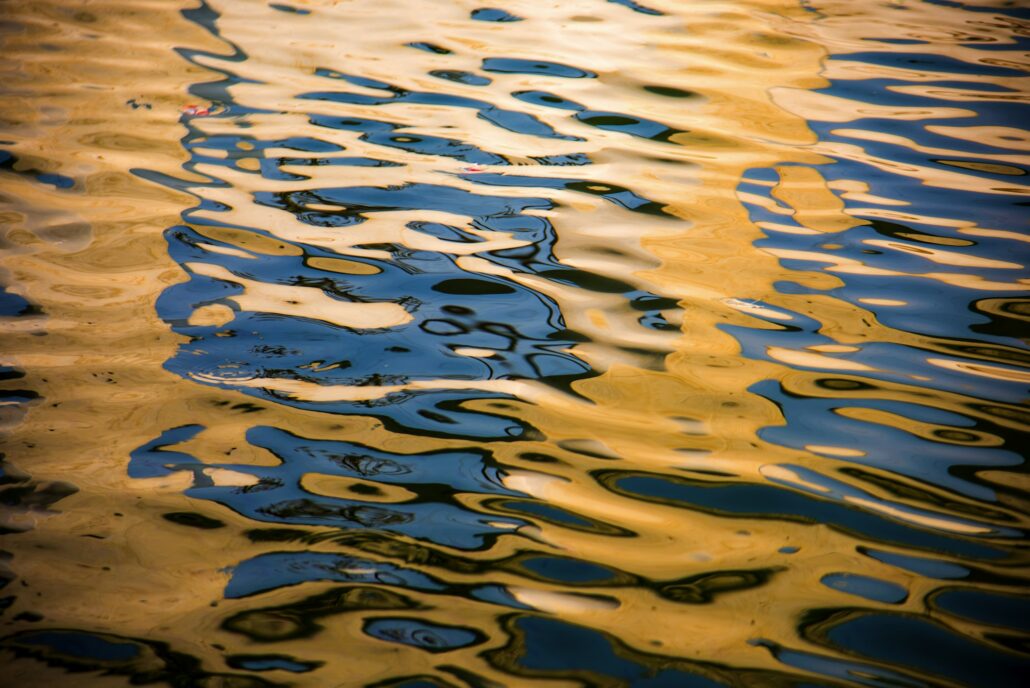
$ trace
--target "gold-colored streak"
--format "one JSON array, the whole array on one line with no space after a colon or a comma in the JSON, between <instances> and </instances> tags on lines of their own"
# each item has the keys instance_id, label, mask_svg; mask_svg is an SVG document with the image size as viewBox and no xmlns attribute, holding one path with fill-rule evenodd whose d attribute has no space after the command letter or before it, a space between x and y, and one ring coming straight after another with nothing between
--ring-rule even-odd
<instances>
[{"instance_id":1,"label":"gold-colored streak","mask_svg":"<svg viewBox=\"0 0 1030 688\"><path fill-rule=\"evenodd\" d=\"M194 273L238 284L244 288L244 293L227 297L243 310L264 313L270 313L314 319L341 326L362 329L371 329L397 327L411 321L413 317L401 305L393 303L355 303L332 298L319 288L282 285L243 278L216 264L194 262L185 265Z\"/></svg>"},{"instance_id":2,"label":"gold-colored streak","mask_svg":"<svg viewBox=\"0 0 1030 688\"><path fill-rule=\"evenodd\" d=\"M882 276L902 276L907 274L898 271L868 266L857 260L835 255L818 253L819 252L787 249L764 249L769 253L785 259L805 260L832 264L826 271L848 274L858 274ZM918 277L937 280L950 285L973 289L995 291L1026 291L1030 283L1030 279L1020 279L1010 283L988 280L977 275L956 273L921 273Z\"/></svg>"},{"instance_id":3,"label":"gold-colored streak","mask_svg":"<svg viewBox=\"0 0 1030 688\"><path fill-rule=\"evenodd\" d=\"M1030 186L1009 181L1001 182L975 175L962 174L928 166L909 163L901 163L868 153L858 146L839 142L822 142L813 146L813 150L832 157L859 162L873 167L886 173L914 178L929 186L993 195L1016 195L1020 196L1030 194Z\"/></svg>"},{"instance_id":4,"label":"gold-colored streak","mask_svg":"<svg viewBox=\"0 0 1030 688\"><path fill-rule=\"evenodd\" d=\"M771 88L775 102L782 107L813 121L845 123L867 118L884 119L903 121L973 117L976 113L970 109L940 107L890 106L859 102L830 94L797 89Z\"/></svg>"},{"instance_id":5,"label":"gold-colored streak","mask_svg":"<svg viewBox=\"0 0 1030 688\"><path fill-rule=\"evenodd\" d=\"M887 132L867 129L849 128L844 128L833 130L833 135L901 146L912 151L935 156L956 156L956 151L951 149L927 146L917 143L911 139ZM1003 154L983 152L977 152L974 157L979 160L991 160L1025 165L1030 164L1030 156L1017 154ZM959 130L964 130L967 128L949 128L935 127L941 131L935 132L944 134L948 131ZM1006 145L1007 149L1015 146ZM932 125L926 129L934 129ZM1010 144L1006 139L1005 143Z\"/></svg>"},{"instance_id":6,"label":"gold-colored streak","mask_svg":"<svg viewBox=\"0 0 1030 688\"><path fill-rule=\"evenodd\" d=\"M957 361L952 359L934 358L926 358L927 362L936 366L978 376L1013 382L1030 382L1030 371L1018 370L980 363L973 363L965 361Z\"/></svg>"},{"instance_id":7,"label":"gold-colored streak","mask_svg":"<svg viewBox=\"0 0 1030 688\"><path fill-rule=\"evenodd\" d=\"M961 445L992 446L1001 446L1003 442L1002 437L979 430L923 422L897 414L877 409L846 406L835 410L835 413L845 417L903 430L924 439L935 442L948 442Z\"/></svg>"},{"instance_id":8,"label":"gold-colored streak","mask_svg":"<svg viewBox=\"0 0 1030 688\"><path fill-rule=\"evenodd\" d=\"M919 514L871 499L846 495L842 498L847 502L909 522L935 529L964 534L986 534L991 532L990 528L959 522L942 516L938 517L924 514Z\"/></svg>"},{"instance_id":9,"label":"gold-colored streak","mask_svg":"<svg viewBox=\"0 0 1030 688\"><path fill-rule=\"evenodd\" d=\"M869 245L893 250L918 256L939 264L963 267L974 267L988 269L1025 269L1026 266L1016 263L984 258L955 251L948 251L909 244L897 241L874 239L867 239L862 242Z\"/></svg>"},{"instance_id":10,"label":"gold-colored streak","mask_svg":"<svg viewBox=\"0 0 1030 688\"><path fill-rule=\"evenodd\" d=\"M927 125L926 130L932 133L950 137L963 141L967 141L982 145L1030 152L1030 133L1026 130L1012 127L972 125L962 127L938 125Z\"/></svg>"}]
</instances>

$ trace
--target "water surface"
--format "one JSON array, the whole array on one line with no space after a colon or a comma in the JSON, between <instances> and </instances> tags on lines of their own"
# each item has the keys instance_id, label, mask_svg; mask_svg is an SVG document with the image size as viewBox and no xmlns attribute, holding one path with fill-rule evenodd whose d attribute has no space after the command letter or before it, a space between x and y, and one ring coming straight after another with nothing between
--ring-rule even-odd
<instances>
[{"instance_id":1,"label":"water surface","mask_svg":"<svg viewBox=\"0 0 1030 688\"><path fill-rule=\"evenodd\" d=\"M2 4L5 60L0 140L3 478L0 653L18 685L333 686L1020 686L1030 665L1026 567L1027 321L1028 13L1010 2L679 1L343 2L51 2Z\"/></svg>"}]
</instances>

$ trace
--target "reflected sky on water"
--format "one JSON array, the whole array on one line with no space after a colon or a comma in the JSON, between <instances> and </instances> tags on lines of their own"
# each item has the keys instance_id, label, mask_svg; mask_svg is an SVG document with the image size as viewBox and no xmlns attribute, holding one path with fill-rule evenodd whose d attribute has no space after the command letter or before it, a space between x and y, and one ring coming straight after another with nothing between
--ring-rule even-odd
<instances>
[{"instance_id":1,"label":"reflected sky on water","mask_svg":"<svg viewBox=\"0 0 1030 688\"><path fill-rule=\"evenodd\" d=\"M345 686L644 686L1020 686L1028 668L1026 581L1027 277L1027 11L1010 2L788 0L512 2L486 7L464 2L49 1L0 8L5 56L0 144L3 503L0 585L0 657L20 685Z\"/></svg>"}]
</instances>

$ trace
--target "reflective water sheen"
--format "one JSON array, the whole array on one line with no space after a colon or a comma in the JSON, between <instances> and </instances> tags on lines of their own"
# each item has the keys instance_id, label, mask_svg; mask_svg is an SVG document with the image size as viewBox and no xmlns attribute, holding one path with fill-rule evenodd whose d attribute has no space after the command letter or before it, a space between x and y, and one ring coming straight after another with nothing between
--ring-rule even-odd
<instances>
[{"instance_id":1,"label":"reflective water sheen","mask_svg":"<svg viewBox=\"0 0 1030 688\"><path fill-rule=\"evenodd\" d=\"M1030 605L1027 601L1027 387L1030 380L1027 200L1030 13L1014 2L763 0L371 1L44 0L0 3L4 58L0 137L3 476L0 647L6 679L25 686L640 686L644 687L1019 686L1030 673Z\"/></svg>"}]
</instances>

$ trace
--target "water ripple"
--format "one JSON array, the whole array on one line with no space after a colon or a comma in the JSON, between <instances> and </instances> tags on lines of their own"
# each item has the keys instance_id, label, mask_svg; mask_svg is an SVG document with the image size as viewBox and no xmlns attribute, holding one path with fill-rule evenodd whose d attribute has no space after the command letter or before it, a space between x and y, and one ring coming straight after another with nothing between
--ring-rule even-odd
<instances>
[{"instance_id":1,"label":"water ripple","mask_svg":"<svg viewBox=\"0 0 1030 688\"><path fill-rule=\"evenodd\" d=\"M54 0L6 12L0 34L10 59L0 147L3 265L0 271L2 474L1 649L25 685L124 680L178 685L1017 686L1027 669L1025 407L1029 375L1026 237L1026 11L1016 7L936 1L871 4L742 0L721 4L584 0L572 3L249 2L101 3L97 11Z\"/></svg>"}]
</instances>

